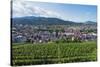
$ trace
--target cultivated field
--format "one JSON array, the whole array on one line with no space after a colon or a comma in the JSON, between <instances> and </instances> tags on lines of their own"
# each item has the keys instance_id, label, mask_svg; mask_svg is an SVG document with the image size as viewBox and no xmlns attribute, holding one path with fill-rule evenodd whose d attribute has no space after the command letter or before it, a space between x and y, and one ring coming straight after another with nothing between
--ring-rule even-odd
<instances>
[{"instance_id":1,"label":"cultivated field","mask_svg":"<svg viewBox=\"0 0 100 67\"><path fill-rule=\"evenodd\" d=\"M65 43L59 42L60 43L55 42L41 43L36 44L28 43L13 43L12 46L12 65L16 66L21 65L30 65L45 64L49 64L62 63L77 62L83 62L92 61L96 61L97 59L97 45L96 41L89 41L87 42L74 43L70 43L64 42Z\"/></svg>"}]
</instances>

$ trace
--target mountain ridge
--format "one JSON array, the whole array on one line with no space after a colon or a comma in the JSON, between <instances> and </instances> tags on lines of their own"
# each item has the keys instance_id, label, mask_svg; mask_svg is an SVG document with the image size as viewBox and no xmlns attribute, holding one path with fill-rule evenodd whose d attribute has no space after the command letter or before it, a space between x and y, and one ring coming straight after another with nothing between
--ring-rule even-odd
<instances>
[{"instance_id":1,"label":"mountain ridge","mask_svg":"<svg viewBox=\"0 0 100 67\"><path fill-rule=\"evenodd\" d=\"M31 16L27 16L25 17L21 17L11 18L13 24L27 24L40 25L42 24L43 26L43 24L48 25L76 25L79 24L77 25L86 24L93 24L91 23L79 23L72 21L66 21L58 18L54 18L44 17L39 17ZM90 21L89 20L89 22L90 22ZM92 22L92 21L91 20L91 22ZM95 22L95 24L96 24L96 23Z\"/></svg>"}]
</instances>

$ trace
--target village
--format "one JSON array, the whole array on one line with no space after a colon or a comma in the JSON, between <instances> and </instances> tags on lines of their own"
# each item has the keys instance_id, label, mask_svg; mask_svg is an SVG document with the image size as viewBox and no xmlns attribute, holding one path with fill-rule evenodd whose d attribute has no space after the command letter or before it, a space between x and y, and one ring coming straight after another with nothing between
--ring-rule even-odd
<instances>
[{"instance_id":1,"label":"village","mask_svg":"<svg viewBox=\"0 0 100 67\"><path fill-rule=\"evenodd\" d=\"M28 43L26 42L31 43L45 43L54 41L58 41L63 40L72 42L75 41L73 42L88 41L93 41L97 39L97 37L96 26L86 25L77 26L63 25L28 25L16 24L12 26L12 42L15 43Z\"/></svg>"}]
</instances>

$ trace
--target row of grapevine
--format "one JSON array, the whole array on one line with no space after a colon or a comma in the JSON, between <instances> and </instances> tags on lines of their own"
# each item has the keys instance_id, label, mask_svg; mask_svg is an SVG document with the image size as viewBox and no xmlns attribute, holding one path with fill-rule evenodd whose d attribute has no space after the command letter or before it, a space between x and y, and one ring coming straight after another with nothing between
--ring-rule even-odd
<instances>
[{"instance_id":1,"label":"row of grapevine","mask_svg":"<svg viewBox=\"0 0 100 67\"><path fill-rule=\"evenodd\" d=\"M76 62L91 61L96 61L97 58L96 57L97 54L95 53L97 52L96 49L97 49L96 42L84 42L80 43L52 43L36 44L12 44L12 65L29 65L42 64L46 64L61 63L72 62Z\"/></svg>"}]
</instances>

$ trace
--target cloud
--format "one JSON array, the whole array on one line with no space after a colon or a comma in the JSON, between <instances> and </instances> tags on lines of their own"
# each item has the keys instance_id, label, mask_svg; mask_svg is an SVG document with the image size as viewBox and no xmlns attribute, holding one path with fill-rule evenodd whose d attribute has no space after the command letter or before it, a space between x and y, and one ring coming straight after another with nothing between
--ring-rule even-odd
<instances>
[{"instance_id":1,"label":"cloud","mask_svg":"<svg viewBox=\"0 0 100 67\"><path fill-rule=\"evenodd\" d=\"M13 2L12 11L13 15L12 13L12 17L18 17L31 16L35 16L44 17L48 17L61 18L61 14L60 16L58 13L51 10L49 10L36 6L32 5L32 2L30 5L29 1L27 4L27 1L19 0L21 1L15 0ZM34 4L34 3L33 2L33 4Z\"/></svg>"}]
</instances>

